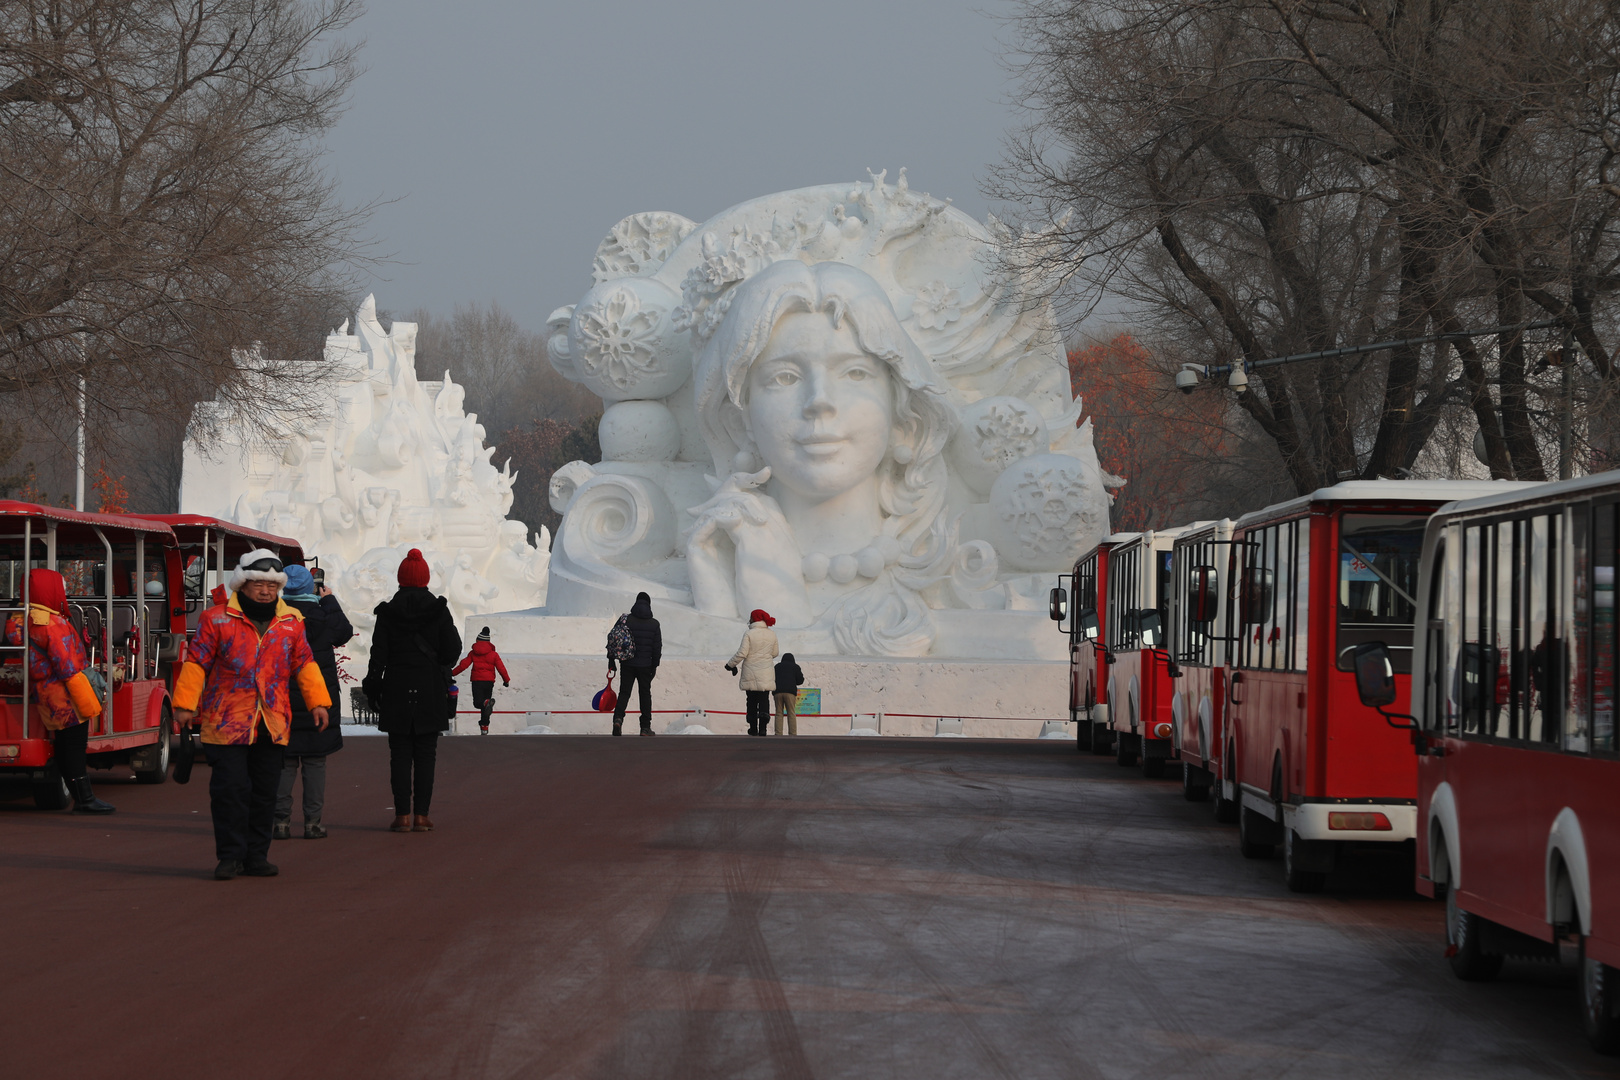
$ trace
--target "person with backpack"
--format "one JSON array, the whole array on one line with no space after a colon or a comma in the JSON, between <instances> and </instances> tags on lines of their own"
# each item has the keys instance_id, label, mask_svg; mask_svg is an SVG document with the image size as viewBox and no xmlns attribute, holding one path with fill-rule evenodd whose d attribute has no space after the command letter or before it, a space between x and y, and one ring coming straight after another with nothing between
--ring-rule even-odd
<instances>
[{"instance_id":1,"label":"person with backpack","mask_svg":"<svg viewBox=\"0 0 1620 1080\"><path fill-rule=\"evenodd\" d=\"M796 711L798 688L805 682L805 676L791 653L784 653L774 669L775 681L775 734L780 737L783 733L783 723L785 714L789 736L797 736Z\"/></svg>"},{"instance_id":2,"label":"person with backpack","mask_svg":"<svg viewBox=\"0 0 1620 1080\"><path fill-rule=\"evenodd\" d=\"M623 664L621 687L614 713L612 732L613 736L621 736L632 683L639 687L640 731L641 736L653 736L652 723L651 685L661 658L661 628L657 619L652 616L649 593L639 592L630 612L620 617L609 636L608 649L609 672L613 672L618 664Z\"/></svg>"},{"instance_id":3,"label":"person with backpack","mask_svg":"<svg viewBox=\"0 0 1620 1080\"><path fill-rule=\"evenodd\" d=\"M389 829L395 832L431 832L435 827L429 815L434 786L438 737L449 728L450 668L460 654L461 639L446 599L427 590L432 571L419 550L412 548L398 568L399 588L394 597L376 607L368 670L361 689L379 715L379 730L388 735L395 817Z\"/></svg>"},{"instance_id":4,"label":"person with backpack","mask_svg":"<svg viewBox=\"0 0 1620 1080\"><path fill-rule=\"evenodd\" d=\"M778 641L772 629L775 619L762 609L754 609L750 615L750 626L744 635L737 652L726 664L726 669L734 674L740 673L740 684L745 693L749 736L767 736L770 717L770 698L776 684L774 667L771 662L779 653Z\"/></svg>"},{"instance_id":5,"label":"person with backpack","mask_svg":"<svg viewBox=\"0 0 1620 1080\"><path fill-rule=\"evenodd\" d=\"M510 687L510 677L499 654L492 644L490 627L484 626L467 655L450 673L454 676L471 666L471 686L473 693L473 702L480 710L480 734L487 736L494 703L492 693L497 671L503 682L503 688Z\"/></svg>"}]
</instances>

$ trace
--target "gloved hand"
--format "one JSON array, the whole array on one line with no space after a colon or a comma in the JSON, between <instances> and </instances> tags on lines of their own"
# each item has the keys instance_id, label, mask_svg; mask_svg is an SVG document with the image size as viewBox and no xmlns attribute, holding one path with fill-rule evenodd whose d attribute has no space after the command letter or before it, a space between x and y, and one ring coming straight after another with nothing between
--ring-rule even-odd
<instances>
[{"instance_id":1,"label":"gloved hand","mask_svg":"<svg viewBox=\"0 0 1620 1080\"><path fill-rule=\"evenodd\" d=\"M510 680L503 680L503 688L510 688Z\"/></svg>"},{"instance_id":2,"label":"gloved hand","mask_svg":"<svg viewBox=\"0 0 1620 1080\"><path fill-rule=\"evenodd\" d=\"M616 671L616 661L612 658L608 658L608 670L611 674Z\"/></svg>"},{"instance_id":3,"label":"gloved hand","mask_svg":"<svg viewBox=\"0 0 1620 1080\"><path fill-rule=\"evenodd\" d=\"M725 665L725 669L729 672L734 675L738 674L738 669L734 666L729 663Z\"/></svg>"}]
</instances>

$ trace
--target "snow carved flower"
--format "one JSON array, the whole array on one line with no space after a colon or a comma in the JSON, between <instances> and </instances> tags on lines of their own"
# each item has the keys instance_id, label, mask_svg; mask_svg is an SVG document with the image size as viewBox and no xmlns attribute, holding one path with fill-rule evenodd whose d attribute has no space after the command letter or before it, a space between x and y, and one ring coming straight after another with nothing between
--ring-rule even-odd
<instances>
[{"instance_id":1,"label":"snow carved flower","mask_svg":"<svg viewBox=\"0 0 1620 1080\"><path fill-rule=\"evenodd\" d=\"M621 288L613 291L598 302L576 313L581 348L578 360L585 370L603 377L621 390L629 389L638 379L661 372L657 350L657 329L662 315L657 310L643 310L639 297L632 291Z\"/></svg>"},{"instance_id":2,"label":"snow carved flower","mask_svg":"<svg viewBox=\"0 0 1620 1080\"><path fill-rule=\"evenodd\" d=\"M918 288L915 297L913 311L919 327L926 329L941 329L961 317L961 301L959 291L948 287L944 281L936 280Z\"/></svg>"}]
</instances>

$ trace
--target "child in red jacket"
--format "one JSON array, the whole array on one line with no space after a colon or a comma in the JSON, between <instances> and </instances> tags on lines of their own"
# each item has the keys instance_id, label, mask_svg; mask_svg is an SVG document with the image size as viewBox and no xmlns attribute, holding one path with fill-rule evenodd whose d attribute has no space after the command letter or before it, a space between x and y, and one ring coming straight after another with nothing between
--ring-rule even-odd
<instances>
[{"instance_id":1,"label":"child in red jacket","mask_svg":"<svg viewBox=\"0 0 1620 1080\"><path fill-rule=\"evenodd\" d=\"M459 674L471 664L471 682L473 702L479 707L481 715L479 724L481 733L487 736L494 702L492 695L493 685L497 670L502 679L504 687L510 687L510 678L501 658L491 642L490 627L483 627L468 654L452 671L452 675Z\"/></svg>"}]
</instances>

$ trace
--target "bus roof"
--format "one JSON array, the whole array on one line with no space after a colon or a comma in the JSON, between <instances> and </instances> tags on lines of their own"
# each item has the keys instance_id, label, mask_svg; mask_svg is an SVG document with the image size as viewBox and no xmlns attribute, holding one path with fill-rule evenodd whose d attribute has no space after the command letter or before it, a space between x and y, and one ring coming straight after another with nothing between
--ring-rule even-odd
<instances>
[{"instance_id":1,"label":"bus roof","mask_svg":"<svg viewBox=\"0 0 1620 1080\"><path fill-rule=\"evenodd\" d=\"M220 531L227 536L251 542L256 546L294 549L302 558L303 552L300 542L294 539L265 532L205 515L191 514L166 514L162 515L146 515L150 520L160 522L174 530L177 536L183 536L193 528L203 528ZM240 554L253 548L244 546Z\"/></svg>"},{"instance_id":2,"label":"bus roof","mask_svg":"<svg viewBox=\"0 0 1620 1080\"><path fill-rule=\"evenodd\" d=\"M34 518L54 523L60 532L63 526L68 526L72 532L82 530L88 534L94 527L159 535L172 541L176 538L165 522L141 516L93 513L10 500L0 500L0 518Z\"/></svg>"},{"instance_id":3,"label":"bus roof","mask_svg":"<svg viewBox=\"0 0 1620 1080\"><path fill-rule=\"evenodd\" d=\"M1517 492L1537 485L1532 482L1484 480L1377 480L1373 481L1348 481L1318 489L1309 494L1245 514L1235 523L1238 527L1304 510L1316 503L1385 503L1432 502L1439 504L1473 498Z\"/></svg>"},{"instance_id":4,"label":"bus roof","mask_svg":"<svg viewBox=\"0 0 1620 1080\"><path fill-rule=\"evenodd\" d=\"M1502 490L1467 498L1461 498L1440 508L1439 512L1449 514L1470 512L1500 507L1562 499L1612 487L1620 488L1620 470L1612 470L1566 481L1504 483L1499 485Z\"/></svg>"}]
</instances>

